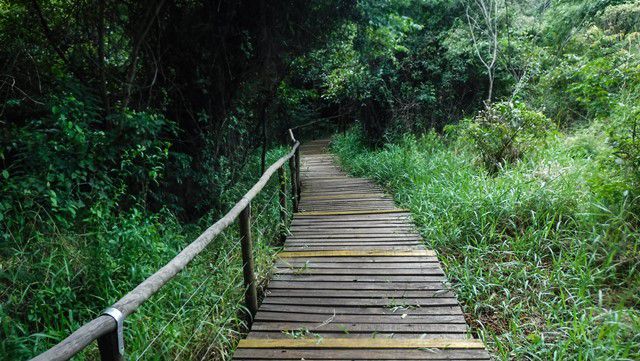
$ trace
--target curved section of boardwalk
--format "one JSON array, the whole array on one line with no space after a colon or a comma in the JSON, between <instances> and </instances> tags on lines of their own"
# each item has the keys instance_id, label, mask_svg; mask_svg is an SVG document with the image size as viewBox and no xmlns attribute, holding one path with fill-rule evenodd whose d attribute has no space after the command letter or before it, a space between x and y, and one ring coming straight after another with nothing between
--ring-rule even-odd
<instances>
[{"instance_id":1,"label":"curved section of boardwalk","mask_svg":"<svg viewBox=\"0 0 640 361\"><path fill-rule=\"evenodd\" d=\"M397 208L391 198L378 187L365 179L348 177L334 162L332 156L324 152L328 141L313 141L302 148L301 177L303 185L299 213L294 215L290 237L285 241L285 248L275 266L274 274L247 338L239 343L234 360L488 360L489 356L482 342L471 337L461 309L453 292L446 287L444 274L434 252L425 248L408 212Z\"/></svg>"}]
</instances>

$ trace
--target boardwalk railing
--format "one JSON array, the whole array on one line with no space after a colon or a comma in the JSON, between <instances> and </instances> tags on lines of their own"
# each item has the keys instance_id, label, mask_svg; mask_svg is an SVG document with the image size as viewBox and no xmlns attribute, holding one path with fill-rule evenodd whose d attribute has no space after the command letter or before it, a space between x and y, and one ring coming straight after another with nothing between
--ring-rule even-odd
<instances>
[{"instance_id":1,"label":"boardwalk railing","mask_svg":"<svg viewBox=\"0 0 640 361\"><path fill-rule=\"evenodd\" d=\"M262 190L275 173L278 173L280 192L281 222L286 223L286 186L284 166L287 161L290 169L293 210L297 213L300 193L300 176L299 143L294 136L293 129L289 129L292 146L290 152L271 165L252 188L239 200L227 214L206 230L169 262L111 306L104 310L100 316L86 323L62 341L48 350L31 360L36 361L67 360L75 355L97 340L101 361L124 360L123 321L188 265L191 261L207 247L213 239L239 218L241 239L246 306L253 318L258 308L258 298L256 288L256 278L254 274L251 232L251 202Z\"/></svg>"}]
</instances>

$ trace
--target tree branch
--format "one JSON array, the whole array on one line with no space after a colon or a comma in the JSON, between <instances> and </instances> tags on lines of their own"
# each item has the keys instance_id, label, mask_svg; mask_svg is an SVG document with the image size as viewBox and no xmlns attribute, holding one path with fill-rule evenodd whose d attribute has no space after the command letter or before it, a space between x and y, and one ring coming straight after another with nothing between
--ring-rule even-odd
<instances>
[{"instance_id":1,"label":"tree branch","mask_svg":"<svg viewBox=\"0 0 640 361\"><path fill-rule=\"evenodd\" d=\"M133 84L137 70L137 65L139 58L139 53L145 38L150 30L166 0L160 0L153 11L153 15L148 16L148 20L143 29L139 37L135 41L131 55L131 60L127 76L126 84L125 99L123 103L123 107L126 108L130 101Z\"/></svg>"}]
</instances>

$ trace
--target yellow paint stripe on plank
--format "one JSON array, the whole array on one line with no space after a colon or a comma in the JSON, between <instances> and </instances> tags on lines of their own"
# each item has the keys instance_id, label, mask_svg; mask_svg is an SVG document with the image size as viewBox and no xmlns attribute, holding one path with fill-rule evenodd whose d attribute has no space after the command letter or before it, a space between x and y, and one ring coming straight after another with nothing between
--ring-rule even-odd
<instances>
[{"instance_id":1,"label":"yellow paint stripe on plank","mask_svg":"<svg viewBox=\"0 0 640 361\"><path fill-rule=\"evenodd\" d=\"M432 250L329 250L325 251L302 251L298 252L292 251L279 252L278 257L283 258L299 258L322 257L402 257L425 256L436 256L436 252Z\"/></svg>"},{"instance_id":2,"label":"yellow paint stripe on plank","mask_svg":"<svg viewBox=\"0 0 640 361\"><path fill-rule=\"evenodd\" d=\"M484 349L485 347L482 341L477 339L462 340L454 339L365 339L346 338L336 339L331 339L323 338L321 339L244 339L239 342L238 348L267 349L289 349L308 348L315 349L319 348L342 349L421 349L425 348L448 349Z\"/></svg>"},{"instance_id":3,"label":"yellow paint stripe on plank","mask_svg":"<svg viewBox=\"0 0 640 361\"><path fill-rule=\"evenodd\" d=\"M343 215L348 215L371 214L377 214L400 213L407 213L410 211L406 209L393 209L389 210L360 210L340 211L326 212L322 211L318 211L300 212L294 213L294 216L320 216Z\"/></svg>"}]
</instances>

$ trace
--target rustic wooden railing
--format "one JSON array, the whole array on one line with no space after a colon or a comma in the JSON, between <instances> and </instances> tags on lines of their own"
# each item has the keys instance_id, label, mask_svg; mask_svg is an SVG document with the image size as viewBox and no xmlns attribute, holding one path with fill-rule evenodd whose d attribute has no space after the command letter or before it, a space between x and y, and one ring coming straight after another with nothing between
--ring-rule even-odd
<instances>
[{"instance_id":1,"label":"rustic wooden railing","mask_svg":"<svg viewBox=\"0 0 640 361\"><path fill-rule=\"evenodd\" d=\"M251 233L251 202L261 191L277 170L279 180L280 194L279 198L281 223L285 223L287 218L286 205L286 184L284 166L288 160L291 177L291 195L294 213L298 211L298 203L300 195L300 175L299 143L294 136L293 130L304 126L288 129L292 145L290 152L271 165L252 188L238 201L228 213L205 231L164 266L108 308L98 317L86 323L62 341L48 350L32 359L32 361L44 361L67 360L75 355L97 340L101 361L119 361L124 360L123 321L188 265L200 253L210 244L213 239L239 218L246 306L252 318L258 310L258 299L254 269Z\"/></svg>"}]
</instances>

